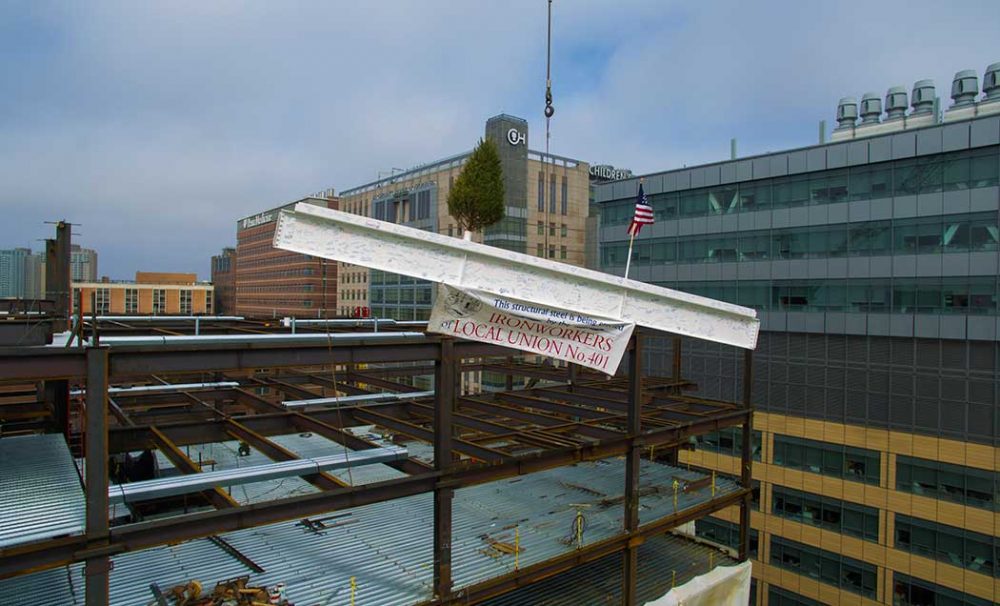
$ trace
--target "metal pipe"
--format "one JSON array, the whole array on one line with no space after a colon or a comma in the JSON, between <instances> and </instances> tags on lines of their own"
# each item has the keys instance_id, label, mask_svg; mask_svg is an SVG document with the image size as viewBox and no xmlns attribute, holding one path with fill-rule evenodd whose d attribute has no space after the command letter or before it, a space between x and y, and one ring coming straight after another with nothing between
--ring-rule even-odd
<instances>
[{"instance_id":1,"label":"metal pipe","mask_svg":"<svg viewBox=\"0 0 1000 606\"><path fill-rule=\"evenodd\" d=\"M431 397L435 395L435 391L425 391L402 393L381 393L331 397L311 399L282 401L282 405L286 408L299 408L307 406L317 406L355 403L364 402L374 402L396 400L407 400L417 398Z\"/></svg>"},{"instance_id":2,"label":"metal pipe","mask_svg":"<svg viewBox=\"0 0 1000 606\"><path fill-rule=\"evenodd\" d=\"M145 322L163 322L209 320L212 321L241 321L245 319L243 316L210 316L206 315L196 316L192 315L180 316L171 316L155 315L143 316L121 315L98 315L96 320L101 321Z\"/></svg>"},{"instance_id":3,"label":"metal pipe","mask_svg":"<svg viewBox=\"0 0 1000 606\"><path fill-rule=\"evenodd\" d=\"M113 346L156 346L207 344L247 344L260 343L289 345L349 341L373 341L403 339L415 341L425 340L429 338L422 332L399 332L385 333L353 332L351 333L317 334L284 334L194 335L162 336L156 335L103 337L102 344Z\"/></svg>"},{"instance_id":4,"label":"metal pipe","mask_svg":"<svg viewBox=\"0 0 1000 606\"><path fill-rule=\"evenodd\" d=\"M190 383L140 386L128 387L111 387L107 389L108 394L114 394L125 395L135 393L159 392L206 389L219 389L238 388L240 383L232 381L226 381L222 382ZM86 389L79 389L69 392L74 396L82 395L86 393Z\"/></svg>"},{"instance_id":5,"label":"metal pipe","mask_svg":"<svg viewBox=\"0 0 1000 606\"><path fill-rule=\"evenodd\" d=\"M301 319L293 317L286 317L281 320L282 327L290 327L312 325L349 326L356 327L374 325L396 325L397 321L389 318L383 319L376 318L356 319ZM427 322L419 322L423 325Z\"/></svg>"},{"instance_id":6,"label":"metal pipe","mask_svg":"<svg viewBox=\"0 0 1000 606\"><path fill-rule=\"evenodd\" d=\"M310 475L330 470L389 462L407 458L407 449L398 447L385 447L329 456L298 459L268 464L192 474L109 486L108 496L112 504L137 502L186 494L216 487L239 485L294 476Z\"/></svg>"}]
</instances>

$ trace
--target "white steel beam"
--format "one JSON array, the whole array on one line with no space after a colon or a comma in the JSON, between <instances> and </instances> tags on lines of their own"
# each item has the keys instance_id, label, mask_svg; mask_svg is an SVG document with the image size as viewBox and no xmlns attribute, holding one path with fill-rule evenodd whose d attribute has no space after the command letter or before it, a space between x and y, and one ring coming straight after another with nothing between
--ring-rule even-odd
<instances>
[{"instance_id":1,"label":"white steel beam","mask_svg":"<svg viewBox=\"0 0 1000 606\"><path fill-rule=\"evenodd\" d=\"M278 248L464 288L608 319L621 320L654 329L749 349L755 348L760 323L754 310L732 304L511 251L302 203L292 211L281 211L274 237L274 246Z\"/></svg>"}]
</instances>

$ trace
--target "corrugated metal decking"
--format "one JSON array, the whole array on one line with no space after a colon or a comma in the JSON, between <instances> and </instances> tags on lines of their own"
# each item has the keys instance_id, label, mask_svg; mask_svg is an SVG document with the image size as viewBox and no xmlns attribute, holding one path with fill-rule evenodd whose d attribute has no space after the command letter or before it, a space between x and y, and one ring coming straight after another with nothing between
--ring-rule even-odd
<instances>
[{"instance_id":1,"label":"corrugated metal decking","mask_svg":"<svg viewBox=\"0 0 1000 606\"><path fill-rule=\"evenodd\" d=\"M254 572L206 540L115 556L111 575L111 605L126 606L149 602L151 581L167 587L195 578L207 585L246 573L255 584L286 583L289 599L298 604L345 604L352 576L357 582L357 604L404 605L430 599L432 581L433 497L428 493L332 513L325 528L313 532L300 523L283 523L221 535L230 544L265 570L261 575ZM579 508L587 520L582 539L584 545L620 534L622 525L621 501L625 470L624 460L618 458L564 467L456 491L454 506L454 568L456 589L514 571L514 557L491 548L493 541L512 545L515 525L519 530L521 568L576 549L572 528ZM705 475L666 465L644 463L639 480L645 493L641 506L644 522L674 513L672 486L673 478L698 479ZM0 600L3 604L35 606L18 588L36 585L40 574L54 574L50 571L0 581ZM693 507L712 498L709 486L678 495L678 511ZM721 478L717 479L716 496L740 490L734 482ZM58 569L66 576L79 579L78 566ZM82 586L71 582L77 600L82 601Z\"/></svg>"},{"instance_id":2,"label":"corrugated metal decking","mask_svg":"<svg viewBox=\"0 0 1000 606\"><path fill-rule=\"evenodd\" d=\"M80 478L68 448L61 434L39 434L7 437L0 440L0 548L82 532L85 524L85 500Z\"/></svg>"}]
</instances>

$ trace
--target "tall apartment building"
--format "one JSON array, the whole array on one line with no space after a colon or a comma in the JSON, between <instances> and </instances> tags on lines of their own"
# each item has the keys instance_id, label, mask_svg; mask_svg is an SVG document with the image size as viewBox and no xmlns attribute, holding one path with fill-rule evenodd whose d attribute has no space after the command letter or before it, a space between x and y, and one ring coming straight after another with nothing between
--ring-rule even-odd
<instances>
[{"instance_id":1,"label":"tall apartment building","mask_svg":"<svg viewBox=\"0 0 1000 606\"><path fill-rule=\"evenodd\" d=\"M71 257L70 261L71 279L77 282L93 282L97 281L98 275L98 256L95 250L83 248L78 245L74 244L71 247Z\"/></svg>"},{"instance_id":2,"label":"tall apartment building","mask_svg":"<svg viewBox=\"0 0 1000 606\"><path fill-rule=\"evenodd\" d=\"M503 169L505 188L505 218L472 239L490 245L582 266L585 260L585 235L589 196L588 163L528 149L528 124L524 119L502 114L486 121L485 135L497 145ZM348 212L461 238L455 220L448 214L447 197L471 150L341 192L341 210ZM338 279L339 315L350 315L368 307L372 316L403 320L427 320L434 295L432 284L402 276L341 264Z\"/></svg>"},{"instance_id":3,"label":"tall apartment building","mask_svg":"<svg viewBox=\"0 0 1000 606\"><path fill-rule=\"evenodd\" d=\"M757 308L763 324L753 370L755 480L761 485L751 527L757 604L985 605L1000 602L1000 320L998 304L1000 253L1000 66L989 67L984 83L986 98L976 103L976 73L960 72L953 86L954 103L939 121L928 81L918 82L908 116L905 89L890 89L884 121L878 95L865 95L857 125L857 105L843 99L832 143L647 175L643 185L657 218L636 241L629 277ZM638 178L599 186L601 263L606 272L623 274L628 246L626 230L633 211ZM735 399L742 389L737 353L719 345L685 342L683 375L695 381L702 396ZM690 465L737 475L742 436L726 431L699 441L679 459ZM698 523L697 533L723 543L735 541L735 510ZM651 344L646 362L655 372L670 375L670 343Z\"/></svg>"},{"instance_id":4,"label":"tall apartment building","mask_svg":"<svg viewBox=\"0 0 1000 606\"><path fill-rule=\"evenodd\" d=\"M230 315L236 312L235 281L236 259L236 249L232 247L224 247L220 254L212 257L211 262L211 280L215 288L215 306L216 314L223 315Z\"/></svg>"},{"instance_id":5,"label":"tall apartment building","mask_svg":"<svg viewBox=\"0 0 1000 606\"><path fill-rule=\"evenodd\" d=\"M31 251L26 248L15 248L6 250L0 250L0 297L25 298L25 265L27 260L31 255Z\"/></svg>"},{"instance_id":6,"label":"tall apartment building","mask_svg":"<svg viewBox=\"0 0 1000 606\"><path fill-rule=\"evenodd\" d=\"M196 273L136 272L135 281L112 281L105 279L99 282L73 282L72 313L79 309L83 314L116 315L214 315L214 287L210 284L197 281Z\"/></svg>"},{"instance_id":7,"label":"tall apartment building","mask_svg":"<svg viewBox=\"0 0 1000 606\"><path fill-rule=\"evenodd\" d=\"M310 197L237 220L237 240L235 274L236 314L253 318L277 318L287 316L313 318L337 315L337 263L323 259L277 249L272 244L278 213L301 202L337 209L337 199Z\"/></svg>"}]
</instances>

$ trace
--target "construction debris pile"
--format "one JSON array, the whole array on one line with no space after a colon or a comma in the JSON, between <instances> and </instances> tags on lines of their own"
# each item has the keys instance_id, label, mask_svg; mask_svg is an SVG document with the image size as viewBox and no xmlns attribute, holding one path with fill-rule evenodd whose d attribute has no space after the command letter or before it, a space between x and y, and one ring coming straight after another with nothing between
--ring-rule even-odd
<instances>
[{"instance_id":1,"label":"construction debris pile","mask_svg":"<svg viewBox=\"0 0 1000 606\"><path fill-rule=\"evenodd\" d=\"M183 585L178 585L163 593L155 583L150 587L156 599L149 606L295 606L286 599L284 582L270 587L249 586L249 575L237 578L218 582L211 594L203 595L203 587L199 581L193 580Z\"/></svg>"}]
</instances>

